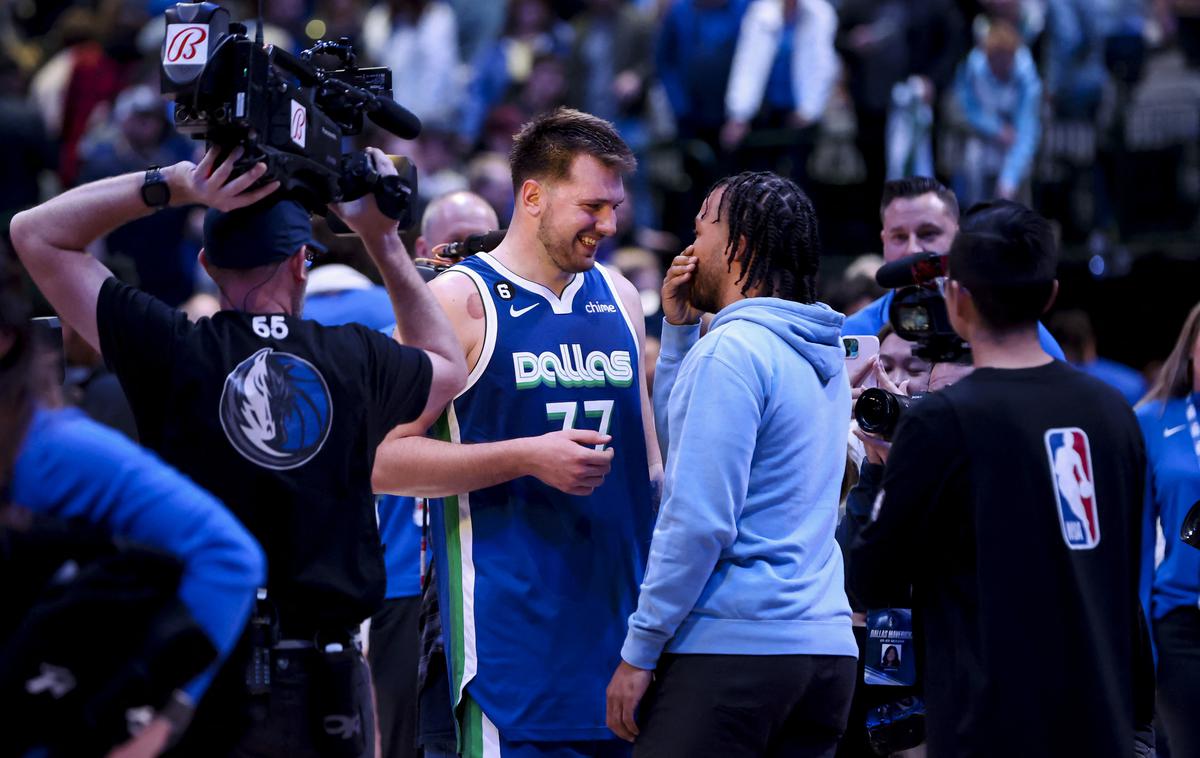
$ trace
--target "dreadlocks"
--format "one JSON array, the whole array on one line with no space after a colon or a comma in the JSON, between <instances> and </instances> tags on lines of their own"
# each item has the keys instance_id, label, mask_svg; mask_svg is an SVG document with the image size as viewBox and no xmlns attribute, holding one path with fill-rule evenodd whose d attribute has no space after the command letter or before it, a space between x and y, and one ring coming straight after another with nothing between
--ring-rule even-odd
<instances>
[{"instance_id":1,"label":"dreadlocks","mask_svg":"<svg viewBox=\"0 0 1200 758\"><path fill-rule=\"evenodd\" d=\"M743 294L756 287L761 287L762 294L804 303L817 301L816 278L819 264L820 244L816 215L811 201L796 183L771 172L745 172L716 182L712 191L723 189L717 220L723 212L727 213L729 237L725 253L731 267L738 253L739 242L744 239L745 245L738 260L740 267L738 279Z\"/></svg>"}]
</instances>

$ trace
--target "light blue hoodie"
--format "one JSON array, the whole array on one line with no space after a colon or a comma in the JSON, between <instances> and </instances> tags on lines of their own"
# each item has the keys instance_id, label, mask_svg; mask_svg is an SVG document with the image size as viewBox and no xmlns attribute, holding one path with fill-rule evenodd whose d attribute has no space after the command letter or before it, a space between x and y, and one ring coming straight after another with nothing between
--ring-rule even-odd
<instances>
[{"instance_id":1,"label":"light blue hoodie","mask_svg":"<svg viewBox=\"0 0 1200 758\"><path fill-rule=\"evenodd\" d=\"M805 305L774 298L750 298L726 307L717 316L709 333L699 341L699 326L664 326L654 392L658 429L668 440L664 501L654 533L646 574L622 651L623 660L638 668L653 669L662 653L770 655L779 654L857 655L844 583L842 558L834 537L850 415L850 399L840 335L843 316L822 304Z\"/></svg>"}]
</instances>

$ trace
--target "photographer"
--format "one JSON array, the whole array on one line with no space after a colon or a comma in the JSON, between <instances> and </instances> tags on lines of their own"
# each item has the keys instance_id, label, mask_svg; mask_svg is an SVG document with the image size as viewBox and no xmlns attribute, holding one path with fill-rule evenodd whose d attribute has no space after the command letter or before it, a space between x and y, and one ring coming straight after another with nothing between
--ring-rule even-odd
<instances>
[{"instance_id":1,"label":"photographer","mask_svg":"<svg viewBox=\"0 0 1200 758\"><path fill-rule=\"evenodd\" d=\"M397 223L382 214L372 196L330 207L361 238L387 284L405 347L363 326L325 327L300 319L311 230L307 211L291 200L263 199L278 188L275 182L253 189L267 168L261 163L231 179L240 146L218 165L215 147L196 165L187 162L83 185L14 218L13 243L34 281L65 320L104 356L127 390L142 442L222 499L263 546L270 565L266 599L259 604L252 628L198 713L187 749L202 755L224 754L248 724L239 716L252 711L256 722L241 744L242 751L273 754L370 754L374 741L369 678L354 640L358 624L382 604L384 573L369 476L377 444L397 424L427 425L464 383L465 366L450 326L421 280L397 236ZM82 252L90 242L122 224L146 215L164 200L171 205L209 205L201 261L221 290L222 312L191 325L181 313L114 279L102 264ZM386 177L396 171L380 151L369 149L375 171ZM218 715L212 708L237 708L238 715Z\"/></svg>"},{"instance_id":2,"label":"photographer","mask_svg":"<svg viewBox=\"0 0 1200 758\"><path fill-rule=\"evenodd\" d=\"M1056 294L1054 241L1048 222L1022 205L1001 201L975 207L965 218L951 249L944 297L952 326L972 346L974 373L910 407L897 428L878 499L850 551L847 586L866 607L879 608L911 596L927 705L928 755L1047 755L1126 756L1135 749L1134 725L1148 722L1153 693L1141 675L1145 650L1137 603L1139 514L1145 456L1136 421L1118 393L1049 356L1038 343L1037 321Z\"/></svg>"}]
</instances>

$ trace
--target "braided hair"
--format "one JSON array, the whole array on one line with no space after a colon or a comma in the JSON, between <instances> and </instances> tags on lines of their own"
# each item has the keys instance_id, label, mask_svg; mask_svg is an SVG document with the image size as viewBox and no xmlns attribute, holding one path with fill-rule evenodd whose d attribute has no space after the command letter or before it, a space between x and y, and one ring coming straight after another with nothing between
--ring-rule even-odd
<instances>
[{"instance_id":1,"label":"braided hair","mask_svg":"<svg viewBox=\"0 0 1200 758\"><path fill-rule=\"evenodd\" d=\"M817 300L816 278L821 250L816 214L810 199L795 182L770 172L744 172L718 181L709 192L724 189L716 219L727 213L729 235L725 253L731 268L736 257L740 266L739 279L742 295L757 287L763 294L803 303L811 303ZM745 241L744 247L738 246L741 240Z\"/></svg>"}]
</instances>

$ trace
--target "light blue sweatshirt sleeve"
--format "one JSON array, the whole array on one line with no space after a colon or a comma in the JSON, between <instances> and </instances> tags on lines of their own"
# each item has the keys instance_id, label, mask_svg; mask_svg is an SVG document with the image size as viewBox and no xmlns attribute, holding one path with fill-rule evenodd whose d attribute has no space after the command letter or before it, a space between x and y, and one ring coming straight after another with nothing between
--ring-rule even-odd
<instances>
[{"instance_id":1,"label":"light blue sweatshirt sleeve","mask_svg":"<svg viewBox=\"0 0 1200 758\"><path fill-rule=\"evenodd\" d=\"M738 520L744 507L763 403L762 392L748 385L741 372L716 355L706 354L695 356L682 371L670 397L670 447L666 462L664 500L657 522L636 611L631 615L621 657L628 663L642 669L654 669L665 646L694 607L721 556L736 540ZM664 355L668 343L664 329Z\"/></svg>"},{"instance_id":2,"label":"light blue sweatshirt sleeve","mask_svg":"<svg viewBox=\"0 0 1200 758\"><path fill-rule=\"evenodd\" d=\"M1018 63L1015 74L1019 79L1019 102L1014 125L1015 139L1006 156L999 179L1001 184L1014 188L1018 187L1031 170L1031 165L1037 151L1041 133L1040 114L1042 95L1042 85L1035 66L1027 51L1022 50L1018 55Z\"/></svg>"},{"instance_id":3,"label":"light blue sweatshirt sleeve","mask_svg":"<svg viewBox=\"0 0 1200 758\"><path fill-rule=\"evenodd\" d=\"M655 370L653 400L656 432L664 462L668 452L669 440L668 417L668 404L679 369L685 355L700 338L700 323L689 325L672 325L664 319L660 341L661 347Z\"/></svg>"},{"instance_id":4,"label":"light blue sweatshirt sleeve","mask_svg":"<svg viewBox=\"0 0 1200 758\"><path fill-rule=\"evenodd\" d=\"M11 495L13 502L34 511L61 518L80 518L104 526L114 535L167 552L182 560L183 570L178 592L181 600L218 651L218 660L184 688L197 702L219 666L235 644L248 617L256 588L265 581L265 561L259 545L218 500L127 438L72 411L56 412L38 411L14 467Z\"/></svg>"}]
</instances>

